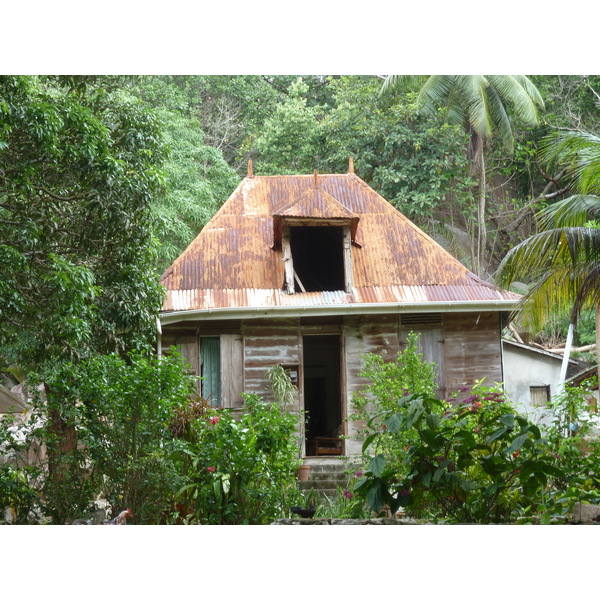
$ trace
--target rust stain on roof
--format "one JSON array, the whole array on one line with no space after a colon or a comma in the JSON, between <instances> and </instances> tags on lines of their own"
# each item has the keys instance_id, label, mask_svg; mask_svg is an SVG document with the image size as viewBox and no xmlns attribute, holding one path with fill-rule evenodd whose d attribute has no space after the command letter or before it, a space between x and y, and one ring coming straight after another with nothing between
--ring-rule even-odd
<instances>
[{"instance_id":1,"label":"rust stain on roof","mask_svg":"<svg viewBox=\"0 0 600 600\"><path fill-rule=\"evenodd\" d=\"M479 301L518 300L519 296L485 282L476 276L353 173L339 175L319 175L317 188L312 175L246 177L196 238L164 274L161 280L168 291L163 311L282 306L332 306L351 303L475 302ZM277 244L277 229L285 218L337 219L347 222L360 239L360 245L352 245L353 292L319 292L288 294L283 293L284 267L281 248Z\"/></svg>"}]
</instances>

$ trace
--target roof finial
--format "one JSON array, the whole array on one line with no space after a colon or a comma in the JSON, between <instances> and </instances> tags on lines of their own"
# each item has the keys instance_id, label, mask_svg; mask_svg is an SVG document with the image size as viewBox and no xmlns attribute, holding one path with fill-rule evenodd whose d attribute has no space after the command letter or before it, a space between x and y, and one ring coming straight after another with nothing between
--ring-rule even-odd
<instances>
[{"instance_id":1,"label":"roof finial","mask_svg":"<svg viewBox=\"0 0 600 600\"><path fill-rule=\"evenodd\" d=\"M317 175L317 171L315 168L314 173L314 186L315 188L318 187L318 183L317 179L318 173Z\"/></svg>"},{"instance_id":2,"label":"roof finial","mask_svg":"<svg viewBox=\"0 0 600 600\"><path fill-rule=\"evenodd\" d=\"M247 176L249 177L253 177L252 161L251 157L249 160L248 158L248 169Z\"/></svg>"},{"instance_id":3,"label":"roof finial","mask_svg":"<svg viewBox=\"0 0 600 600\"><path fill-rule=\"evenodd\" d=\"M352 156L350 156L349 159L349 167L348 171L350 174L354 174L354 161Z\"/></svg>"}]
</instances>

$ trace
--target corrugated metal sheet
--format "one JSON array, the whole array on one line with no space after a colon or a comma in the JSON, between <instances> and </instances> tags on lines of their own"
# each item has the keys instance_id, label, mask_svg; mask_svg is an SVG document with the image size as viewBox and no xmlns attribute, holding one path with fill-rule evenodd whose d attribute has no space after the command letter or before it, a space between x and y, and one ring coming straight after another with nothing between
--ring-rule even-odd
<instances>
[{"instance_id":1,"label":"corrugated metal sheet","mask_svg":"<svg viewBox=\"0 0 600 600\"><path fill-rule=\"evenodd\" d=\"M220 308L250 308L284 306L335 306L360 303L402 303L504 301L517 300L518 296L480 280L354 174L340 175L318 175L318 188L314 188L314 175L295 176L247 177L192 243L163 275L162 282L168 291L163 311L198 310ZM360 244L352 247L354 290L349 294L341 291L283 294L284 268L281 250L274 243L274 215L278 212L287 216L358 218L357 234Z\"/></svg>"}]
</instances>

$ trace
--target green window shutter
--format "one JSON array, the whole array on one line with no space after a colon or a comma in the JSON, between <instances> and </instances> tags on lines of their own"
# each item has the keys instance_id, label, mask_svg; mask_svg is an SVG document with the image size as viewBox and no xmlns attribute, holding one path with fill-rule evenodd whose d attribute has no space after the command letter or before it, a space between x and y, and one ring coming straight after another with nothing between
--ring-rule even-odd
<instances>
[{"instance_id":1,"label":"green window shutter","mask_svg":"<svg viewBox=\"0 0 600 600\"><path fill-rule=\"evenodd\" d=\"M214 406L221 406L221 372L220 349L220 341L219 337L202 337L200 340L200 354L201 376L203 379L201 382L201 395Z\"/></svg>"}]
</instances>

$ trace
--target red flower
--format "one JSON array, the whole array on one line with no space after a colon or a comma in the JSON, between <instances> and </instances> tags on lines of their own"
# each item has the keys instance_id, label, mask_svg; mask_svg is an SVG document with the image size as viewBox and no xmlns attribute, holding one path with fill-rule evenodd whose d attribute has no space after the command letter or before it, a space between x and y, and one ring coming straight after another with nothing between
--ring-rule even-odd
<instances>
[{"instance_id":1,"label":"red flower","mask_svg":"<svg viewBox=\"0 0 600 600\"><path fill-rule=\"evenodd\" d=\"M207 471L213 473L211 472L216 472L216 467L212 466L210 466L206 468Z\"/></svg>"},{"instance_id":2,"label":"red flower","mask_svg":"<svg viewBox=\"0 0 600 600\"><path fill-rule=\"evenodd\" d=\"M218 424L219 418L220 417L216 416L210 419L211 426L212 425Z\"/></svg>"}]
</instances>

